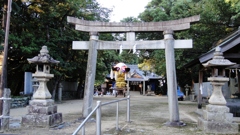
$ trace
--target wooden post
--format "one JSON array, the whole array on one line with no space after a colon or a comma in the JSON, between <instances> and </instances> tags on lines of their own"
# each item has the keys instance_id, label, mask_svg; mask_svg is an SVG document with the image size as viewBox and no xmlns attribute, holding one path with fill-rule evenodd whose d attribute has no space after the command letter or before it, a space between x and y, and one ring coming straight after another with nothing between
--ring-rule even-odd
<instances>
[{"instance_id":1,"label":"wooden post","mask_svg":"<svg viewBox=\"0 0 240 135\"><path fill-rule=\"evenodd\" d=\"M143 83L143 95L145 96L146 95L145 90L145 81L147 80L144 80Z\"/></svg>"},{"instance_id":2,"label":"wooden post","mask_svg":"<svg viewBox=\"0 0 240 135\"><path fill-rule=\"evenodd\" d=\"M10 112L11 102L10 98L11 94L11 90L8 88L4 88L3 104L2 119L2 130L5 131L9 129L9 124Z\"/></svg>"},{"instance_id":3,"label":"wooden post","mask_svg":"<svg viewBox=\"0 0 240 135\"><path fill-rule=\"evenodd\" d=\"M9 34L10 24L10 20L11 10L12 0L8 0L7 14L6 23L5 31L4 48L3 55L4 55L2 63L2 73L0 81L0 97L4 96L3 95L4 89L7 85L7 65L8 49L8 42ZM2 115L3 109L3 103L0 99L0 115Z\"/></svg>"},{"instance_id":4,"label":"wooden post","mask_svg":"<svg viewBox=\"0 0 240 135\"><path fill-rule=\"evenodd\" d=\"M240 73L239 75L237 68L236 70L236 74L238 75L236 75L238 82L238 92L240 92L240 84L239 86L240 82Z\"/></svg>"},{"instance_id":5,"label":"wooden post","mask_svg":"<svg viewBox=\"0 0 240 135\"><path fill-rule=\"evenodd\" d=\"M198 96L198 101L197 99L198 103L198 109L202 109L202 87L203 83L202 85L203 81L203 71L201 71L203 70L199 71L199 83Z\"/></svg>"}]
</instances>

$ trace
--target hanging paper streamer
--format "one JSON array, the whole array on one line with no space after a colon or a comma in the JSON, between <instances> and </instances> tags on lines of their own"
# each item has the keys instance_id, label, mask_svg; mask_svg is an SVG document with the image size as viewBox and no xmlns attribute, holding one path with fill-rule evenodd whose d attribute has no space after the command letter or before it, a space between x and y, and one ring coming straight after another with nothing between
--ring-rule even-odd
<instances>
[{"instance_id":1,"label":"hanging paper streamer","mask_svg":"<svg viewBox=\"0 0 240 135\"><path fill-rule=\"evenodd\" d=\"M136 52L136 43L133 47L133 54L137 53Z\"/></svg>"},{"instance_id":2,"label":"hanging paper streamer","mask_svg":"<svg viewBox=\"0 0 240 135\"><path fill-rule=\"evenodd\" d=\"M119 54L121 54L122 53L122 49L123 47L121 43L120 48Z\"/></svg>"},{"instance_id":3,"label":"hanging paper streamer","mask_svg":"<svg viewBox=\"0 0 240 135\"><path fill-rule=\"evenodd\" d=\"M200 89L201 96L203 93L203 87L201 83L199 90Z\"/></svg>"},{"instance_id":4,"label":"hanging paper streamer","mask_svg":"<svg viewBox=\"0 0 240 135\"><path fill-rule=\"evenodd\" d=\"M114 73L115 77L115 80L119 79L118 78L118 72L116 72Z\"/></svg>"},{"instance_id":5,"label":"hanging paper streamer","mask_svg":"<svg viewBox=\"0 0 240 135\"><path fill-rule=\"evenodd\" d=\"M113 79L113 74L114 74L112 69L111 68L110 74L110 78Z\"/></svg>"}]
</instances>

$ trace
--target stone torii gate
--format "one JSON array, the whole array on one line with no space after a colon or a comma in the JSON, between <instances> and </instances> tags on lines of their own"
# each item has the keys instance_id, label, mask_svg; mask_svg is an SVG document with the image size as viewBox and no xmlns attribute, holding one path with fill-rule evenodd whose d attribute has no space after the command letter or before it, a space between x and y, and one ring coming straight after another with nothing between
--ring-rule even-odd
<instances>
[{"instance_id":1,"label":"stone torii gate","mask_svg":"<svg viewBox=\"0 0 240 135\"><path fill-rule=\"evenodd\" d=\"M177 87L176 76L175 59L174 48L178 49L185 48L192 48L192 40L174 40L173 35L173 31L177 31L189 29L191 22L196 22L200 20L200 15L190 17L177 20L158 22L136 22L132 23L112 22L103 22L87 21L68 16L67 19L68 22L75 25L75 29L81 31L90 32L90 41L73 41L73 49L78 50L89 50L88 58L88 62L86 74L85 85L83 109L83 117L86 117L90 113L92 109L93 93L95 78L96 68L97 54L97 50L103 50L120 49L120 47L123 49L165 49L166 64L167 76L168 97L170 120L165 124L171 126L180 126L184 124L179 120L179 114L177 92L176 93ZM163 31L164 36L164 40L139 41L135 41L135 32L158 32ZM98 40L98 33L115 33L118 32L127 32L127 41L102 41Z\"/></svg>"}]
</instances>

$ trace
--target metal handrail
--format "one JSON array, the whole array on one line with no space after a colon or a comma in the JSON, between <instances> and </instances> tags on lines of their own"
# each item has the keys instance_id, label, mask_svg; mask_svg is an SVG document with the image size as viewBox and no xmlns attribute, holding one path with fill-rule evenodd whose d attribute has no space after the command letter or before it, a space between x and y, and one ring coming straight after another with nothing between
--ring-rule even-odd
<instances>
[{"instance_id":1,"label":"metal handrail","mask_svg":"<svg viewBox=\"0 0 240 135\"><path fill-rule=\"evenodd\" d=\"M116 110L116 130L118 130L119 129L118 124L118 119L119 103L120 101L127 100L127 122L130 122L130 96L129 94L127 98L123 98L118 100L114 100L109 102L103 103L100 102L102 101L97 101L97 105L96 106L89 114L79 126L74 132L72 135L77 135L77 134L82 128L82 135L85 135L85 126L84 126L89 119L93 114L96 110L96 135L101 135L101 107L107 105L114 103L117 103Z\"/></svg>"}]
</instances>

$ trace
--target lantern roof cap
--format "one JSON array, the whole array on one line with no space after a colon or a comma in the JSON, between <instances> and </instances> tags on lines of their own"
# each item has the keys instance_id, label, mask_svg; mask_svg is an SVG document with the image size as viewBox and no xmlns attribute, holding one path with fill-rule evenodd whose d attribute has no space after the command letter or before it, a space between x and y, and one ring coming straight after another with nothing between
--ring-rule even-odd
<instances>
[{"instance_id":1,"label":"lantern roof cap","mask_svg":"<svg viewBox=\"0 0 240 135\"><path fill-rule=\"evenodd\" d=\"M47 48L47 46L42 46L42 49L40 50L40 54L37 54L39 55L32 58L27 59L29 63L44 64L44 63L53 64L58 64L59 62L60 61L55 60L48 54L49 52Z\"/></svg>"},{"instance_id":2,"label":"lantern roof cap","mask_svg":"<svg viewBox=\"0 0 240 135\"><path fill-rule=\"evenodd\" d=\"M218 45L218 47L216 47L213 58L207 62L203 64L201 64L205 67L209 67L213 66L217 67L217 66L221 67L225 67L234 65L237 63L233 63L227 59L226 60L223 56L223 52L222 54L221 49Z\"/></svg>"}]
</instances>

